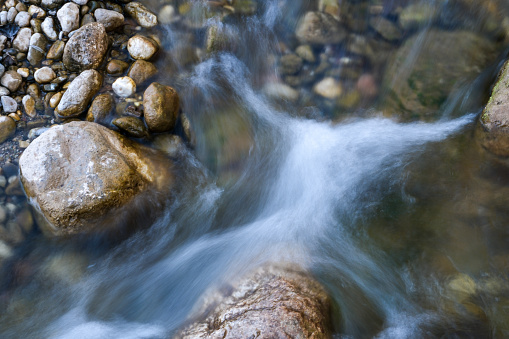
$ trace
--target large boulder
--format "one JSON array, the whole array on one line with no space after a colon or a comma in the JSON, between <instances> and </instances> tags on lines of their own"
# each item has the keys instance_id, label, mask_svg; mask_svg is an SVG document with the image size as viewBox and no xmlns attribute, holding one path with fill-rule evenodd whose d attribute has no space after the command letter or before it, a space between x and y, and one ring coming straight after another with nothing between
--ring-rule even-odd
<instances>
[{"instance_id":1,"label":"large boulder","mask_svg":"<svg viewBox=\"0 0 509 339\"><path fill-rule=\"evenodd\" d=\"M491 96L480 118L480 128L477 129L477 136L482 146L494 154L505 157L509 157L509 60L504 64Z\"/></svg>"},{"instance_id":2,"label":"large boulder","mask_svg":"<svg viewBox=\"0 0 509 339\"><path fill-rule=\"evenodd\" d=\"M157 205L158 201L155 197L159 191L171 188L173 184L172 164L158 152L134 142L107 128L93 122L78 121L53 127L34 140L21 156L19 162L20 166L21 180L27 196L49 223L43 227L45 232L58 235L97 231L97 225L115 226L113 221L117 218L119 209L135 202L137 197L141 196L152 205ZM136 208L126 208L136 212Z\"/></svg>"},{"instance_id":3,"label":"large boulder","mask_svg":"<svg viewBox=\"0 0 509 339\"><path fill-rule=\"evenodd\" d=\"M84 25L74 33L65 46L63 57L63 61L66 68L72 71L92 69L95 69L101 65L108 49L108 37L104 26L100 23L95 22Z\"/></svg>"},{"instance_id":4,"label":"large boulder","mask_svg":"<svg viewBox=\"0 0 509 339\"><path fill-rule=\"evenodd\" d=\"M331 304L330 299L321 286L307 274L295 269L270 266L260 268L250 275L242 279L228 288L224 288L207 297L194 319L193 323L175 336L180 339L205 338L330 338L332 333L330 320Z\"/></svg>"},{"instance_id":5,"label":"large boulder","mask_svg":"<svg viewBox=\"0 0 509 339\"><path fill-rule=\"evenodd\" d=\"M449 96L453 90L474 79L489 63L494 61L496 57L496 47L494 43L484 37L468 31L446 31L433 29L423 35L418 34L407 40L399 49L388 63L383 83L385 97L382 103L382 110L389 115L394 115L408 119L427 119L432 118Z\"/></svg>"}]
</instances>

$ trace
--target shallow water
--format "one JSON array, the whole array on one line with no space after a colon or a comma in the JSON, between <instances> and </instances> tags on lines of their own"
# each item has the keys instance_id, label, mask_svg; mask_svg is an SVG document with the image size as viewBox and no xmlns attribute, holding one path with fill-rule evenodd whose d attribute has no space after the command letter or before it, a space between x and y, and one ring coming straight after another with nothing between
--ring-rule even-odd
<instances>
[{"instance_id":1,"label":"shallow water","mask_svg":"<svg viewBox=\"0 0 509 339\"><path fill-rule=\"evenodd\" d=\"M190 117L196 136L196 149L181 156L183 191L177 193L171 206L154 224L117 245L92 242L86 239L59 240L34 237L18 249L17 256L3 272L2 288L5 310L0 317L0 338L166 338L179 329L207 289L240 276L265 262L289 261L308 269L325 287L335 303L333 321L337 338L498 337L509 336L509 291L507 277L509 264L508 203L509 174L506 165L480 150L474 139L475 123L486 95L482 77L493 80L495 65L450 98L439 112L441 117L435 123L402 123L385 117L370 105L344 113L334 122L326 104L308 105L303 115L299 104L272 100L261 88L278 76L277 63L270 63L270 54L279 54L280 43L294 30L297 19L310 4L269 0L262 2L256 16L237 18L222 24L222 28L245 43L187 66L175 61L164 70L178 74L170 81L181 93L183 110ZM163 42L170 58L185 35L173 26L165 26ZM206 25L218 24L213 17ZM165 68L163 57L157 65Z\"/></svg>"}]
</instances>

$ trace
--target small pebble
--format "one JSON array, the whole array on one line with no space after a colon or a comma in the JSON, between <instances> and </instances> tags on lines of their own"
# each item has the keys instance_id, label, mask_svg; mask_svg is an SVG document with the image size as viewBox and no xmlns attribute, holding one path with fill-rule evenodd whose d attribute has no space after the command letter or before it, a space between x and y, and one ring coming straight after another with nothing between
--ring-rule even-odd
<instances>
[{"instance_id":1,"label":"small pebble","mask_svg":"<svg viewBox=\"0 0 509 339\"><path fill-rule=\"evenodd\" d=\"M122 97L128 97L132 95L136 92L136 85L134 81L134 80L129 77L120 77L113 83L112 88L115 93L119 96Z\"/></svg>"}]
</instances>

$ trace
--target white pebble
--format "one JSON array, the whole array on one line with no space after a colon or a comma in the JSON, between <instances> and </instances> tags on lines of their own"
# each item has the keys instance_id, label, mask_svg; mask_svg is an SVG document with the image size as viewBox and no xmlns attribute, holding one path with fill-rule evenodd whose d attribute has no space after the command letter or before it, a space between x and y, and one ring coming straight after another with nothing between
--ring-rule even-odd
<instances>
[{"instance_id":1,"label":"white pebble","mask_svg":"<svg viewBox=\"0 0 509 339\"><path fill-rule=\"evenodd\" d=\"M116 80L112 85L113 90L118 96L123 97L128 97L132 95L136 92L136 85L134 81L134 80L129 77L125 76L127 77L121 77Z\"/></svg>"}]
</instances>

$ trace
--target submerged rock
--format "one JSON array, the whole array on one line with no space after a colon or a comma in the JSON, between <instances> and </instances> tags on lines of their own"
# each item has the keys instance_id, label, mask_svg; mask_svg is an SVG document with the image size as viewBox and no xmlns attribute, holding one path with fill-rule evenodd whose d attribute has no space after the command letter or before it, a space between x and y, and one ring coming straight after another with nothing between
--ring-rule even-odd
<instances>
[{"instance_id":1,"label":"submerged rock","mask_svg":"<svg viewBox=\"0 0 509 339\"><path fill-rule=\"evenodd\" d=\"M346 31L334 17L327 13L315 12L308 12L301 20L298 25L296 31L296 35L300 42L316 45L335 44L342 42L346 37Z\"/></svg>"},{"instance_id":2,"label":"submerged rock","mask_svg":"<svg viewBox=\"0 0 509 339\"><path fill-rule=\"evenodd\" d=\"M171 131L175 126L180 105L180 101L177 92L171 87L154 82L145 90L143 97L144 115L146 124L151 132L164 132Z\"/></svg>"},{"instance_id":3,"label":"submerged rock","mask_svg":"<svg viewBox=\"0 0 509 339\"><path fill-rule=\"evenodd\" d=\"M471 32L463 31L446 31L434 29L427 32L425 36L418 34L407 40L399 49L389 62L383 82L386 96L382 106L384 112L388 115L402 116L406 118L430 118L436 113L447 99L453 90L476 77L489 63L494 61L496 47L494 43L484 37Z\"/></svg>"},{"instance_id":4,"label":"submerged rock","mask_svg":"<svg viewBox=\"0 0 509 339\"><path fill-rule=\"evenodd\" d=\"M480 128L476 133L482 146L494 154L505 157L509 157L509 61L507 61L501 71L491 96L480 118Z\"/></svg>"},{"instance_id":5,"label":"submerged rock","mask_svg":"<svg viewBox=\"0 0 509 339\"><path fill-rule=\"evenodd\" d=\"M259 269L228 288L223 289L208 297L195 318L193 323L175 337L181 339L202 338L331 338L330 312L331 306L330 299L320 285L308 275L301 271L287 268L268 267Z\"/></svg>"},{"instance_id":6,"label":"submerged rock","mask_svg":"<svg viewBox=\"0 0 509 339\"><path fill-rule=\"evenodd\" d=\"M132 141L109 129L95 123L79 121L53 127L34 140L21 156L20 163L21 180L27 196L30 200L42 213L49 223L43 231L53 234L72 234L94 230L98 222L112 216L116 209L131 203L136 196L149 192L150 188L157 190L168 189L172 187L174 180L171 172L172 164L165 158L159 157L157 152ZM151 200L152 204L157 205L157 201Z\"/></svg>"}]
</instances>

